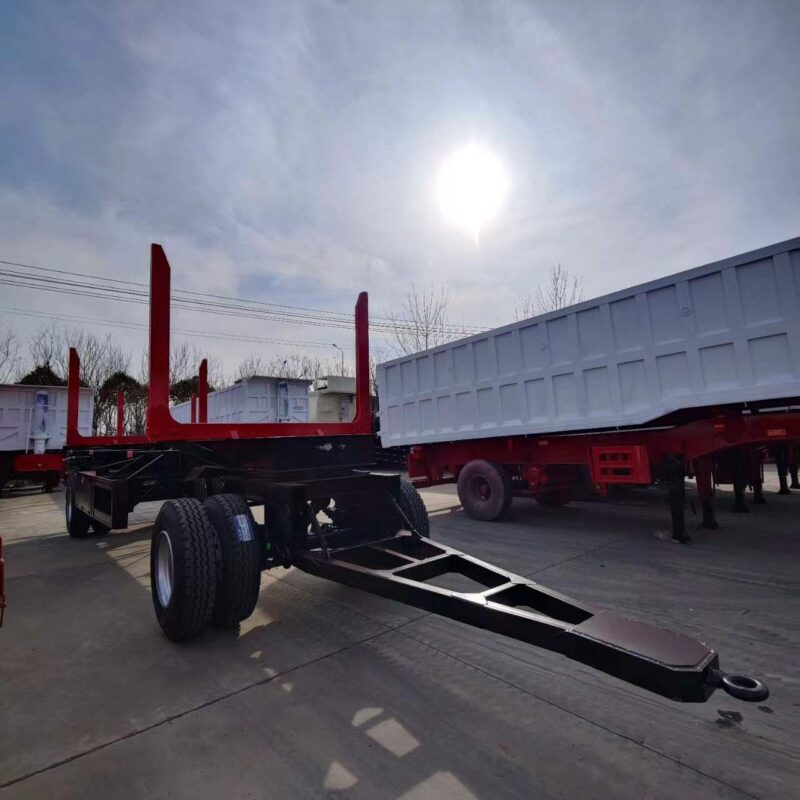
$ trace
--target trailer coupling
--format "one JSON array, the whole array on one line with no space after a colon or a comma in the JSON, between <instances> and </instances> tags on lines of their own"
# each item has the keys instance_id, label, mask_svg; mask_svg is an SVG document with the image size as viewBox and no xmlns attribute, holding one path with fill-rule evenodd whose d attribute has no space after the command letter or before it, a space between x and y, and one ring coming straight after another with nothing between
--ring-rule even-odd
<instances>
[{"instance_id":1,"label":"trailer coupling","mask_svg":"<svg viewBox=\"0 0 800 800\"><path fill-rule=\"evenodd\" d=\"M638 621L581 605L564 595L441 544L403 531L387 539L328 552L321 548L304 551L295 555L294 564L306 572L553 651L675 701L705 702L717 687L743 701L764 701L770 694L765 684L754 678L721 672L717 652L698 641ZM485 588L472 592L454 591L434 584L447 575L459 575Z\"/></svg>"}]
</instances>

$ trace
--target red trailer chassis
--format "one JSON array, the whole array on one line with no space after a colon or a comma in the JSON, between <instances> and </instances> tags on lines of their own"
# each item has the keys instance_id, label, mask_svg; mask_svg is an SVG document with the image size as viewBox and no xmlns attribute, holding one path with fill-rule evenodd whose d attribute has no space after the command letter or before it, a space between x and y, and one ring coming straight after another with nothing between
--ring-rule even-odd
<instances>
[{"instance_id":1,"label":"red trailer chassis","mask_svg":"<svg viewBox=\"0 0 800 800\"><path fill-rule=\"evenodd\" d=\"M703 513L703 526L717 527L713 504L713 483L733 483L737 510L745 510L743 492L746 485L753 488L755 502L763 502L761 454L766 447L775 452L782 492L788 493L787 472L792 472L792 487L799 488L792 442L800 441L800 399L795 398L768 402L769 409L756 407L694 410L689 420L660 420L645 428L584 433L501 437L412 446L408 461L409 475L418 487L459 481L459 495L468 511L475 504L463 476L465 467L480 462L502 466L511 478L511 493L529 493L546 505L561 505L588 491L605 496L613 485L649 485L657 479L665 480L669 489L675 539L687 541L683 508L684 477L695 475ZM508 508L509 499L491 506L501 512ZM492 488L482 485L484 494Z\"/></svg>"},{"instance_id":2,"label":"red trailer chassis","mask_svg":"<svg viewBox=\"0 0 800 800\"><path fill-rule=\"evenodd\" d=\"M44 491L51 491L56 487L64 472L65 466L63 454L59 452L46 452L41 454L14 452L1 452L0 457L0 490L6 482L14 477L42 480Z\"/></svg>"},{"instance_id":3,"label":"red trailer chassis","mask_svg":"<svg viewBox=\"0 0 800 800\"><path fill-rule=\"evenodd\" d=\"M160 245L151 249L150 364L147 427L143 436L124 436L120 406L116 435L84 437L77 430L79 357L71 351L67 439L69 447L66 513L68 531L77 538L126 526L128 513L142 499L166 499L153 526L151 545L151 592L158 622L170 640L183 640L199 634L208 621L235 626L256 607L260 570L287 565L553 651L659 694L681 701L703 702L719 687L741 700L760 701L769 696L765 685L756 679L722 673L717 653L701 642L584 605L533 582L428 539L428 514L415 488L399 476L370 472L374 456L369 391L367 295L361 293L356 308L356 415L351 423L207 424L207 382L201 369L198 421L182 424L173 420L169 408L169 266ZM456 572L479 584L478 592L456 592L431 585L432 580ZM249 506L264 506L265 524L255 523Z\"/></svg>"}]
</instances>

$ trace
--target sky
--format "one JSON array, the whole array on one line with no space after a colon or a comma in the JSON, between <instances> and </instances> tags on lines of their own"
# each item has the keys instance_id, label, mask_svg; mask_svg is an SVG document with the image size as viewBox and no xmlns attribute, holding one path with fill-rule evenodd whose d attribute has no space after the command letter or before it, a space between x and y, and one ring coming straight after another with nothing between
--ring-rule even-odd
<instances>
[{"instance_id":1,"label":"sky","mask_svg":"<svg viewBox=\"0 0 800 800\"><path fill-rule=\"evenodd\" d=\"M622 2L485 0L481 2L391 1L95 2L3 0L0 11L0 259L146 282L150 242L162 243L172 264L174 287L343 312L351 311L358 290L368 290L373 313L398 312L409 285L447 289L450 317L473 327L510 323L520 296L535 289L557 262L582 278L588 298L800 235L800 4L794 0ZM440 164L455 150L472 140L491 150L504 163L510 187L501 212L476 241L445 222L435 203L434 180ZM230 369L255 350L267 357L297 351L338 358L328 343L353 349L349 332L178 311L172 325L188 329L319 342L317 349L214 340L196 342ZM0 285L0 308L144 324L146 307ZM26 338L43 318L0 310L0 319ZM119 329L116 333L138 360L145 333Z\"/></svg>"}]
</instances>

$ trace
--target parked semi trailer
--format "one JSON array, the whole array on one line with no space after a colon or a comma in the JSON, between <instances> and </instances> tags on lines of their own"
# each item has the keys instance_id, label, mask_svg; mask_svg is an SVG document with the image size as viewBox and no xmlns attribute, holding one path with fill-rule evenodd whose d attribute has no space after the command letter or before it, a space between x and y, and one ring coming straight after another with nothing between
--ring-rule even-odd
<instances>
[{"instance_id":1,"label":"parked semi trailer","mask_svg":"<svg viewBox=\"0 0 800 800\"><path fill-rule=\"evenodd\" d=\"M743 489L749 483L759 499L761 482L760 452L769 447L776 456L784 488L789 445L800 438L800 239L793 239L387 362L379 367L380 435L384 446L410 445L409 474L417 486L457 481L460 502L469 515L482 520L501 519L517 493L528 493L545 505L559 506L590 490L604 495L615 484L647 485L660 477L669 488L675 538L686 542L683 495L685 475L696 476L706 526L715 527L712 472L734 484L738 508L743 508Z\"/></svg>"},{"instance_id":2,"label":"parked semi trailer","mask_svg":"<svg viewBox=\"0 0 800 800\"><path fill-rule=\"evenodd\" d=\"M41 479L46 492L56 487L64 471L63 449L66 441L67 403L67 388L63 386L44 386L13 384L0 385L0 487L13 478ZM83 388L79 390L78 425L82 432L87 433L91 431L94 398L94 389Z\"/></svg>"},{"instance_id":3,"label":"parked semi trailer","mask_svg":"<svg viewBox=\"0 0 800 800\"><path fill-rule=\"evenodd\" d=\"M372 473L373 445L369 392L367 295L362 292L356 306L356 406L353 421L320 423L178 423L169 410L170 267L160 245L151 250L150 365L147 425L144 436L84 437L77 429L79 359L74 351L70 354L66 520L69 533L76 538L127 526L128 514L142 500L166 499L153 526L151 545L151 593L157 620L168 638L179 642L197 636L208 623L233 627L251 614L258 599L261 570L289 566L542 647L674 700L702 702L718 687L739 699L762 701L769 693L758 679L722 673L717 653L701 642L582 604L533 582L429 539L429 516L415 487L397 474ZM428 581L453 572L468 577L483 587L478 592L464 593L435 587ZM257 524L249 508L263 505L265 523Z\"/></svg>"}]
</instances>

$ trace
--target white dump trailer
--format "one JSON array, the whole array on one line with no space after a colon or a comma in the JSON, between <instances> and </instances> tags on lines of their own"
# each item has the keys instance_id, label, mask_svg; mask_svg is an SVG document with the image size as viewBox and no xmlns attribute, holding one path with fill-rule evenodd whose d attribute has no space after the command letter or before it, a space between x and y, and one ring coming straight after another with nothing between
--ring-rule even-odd
<instances>
[{"instance_id":1,"label":"white dump trailer","mask_svg":"<svg viewBox=\"0 0 800 800\"><path fill-rule=\"evenodd\" d=\"M68 387L3 384L0 388L0 486L15 474L38 472L49 474L51 483L63 469L62 451L66 440L67 408ZM78 426L82 435L91 435L95 393L93 389L81 388L79 398Z\"/></svg>"},{"instance_id":2,"label":"white dump trailer","mask_svg":"<svg viewBox=\"0 0 800 800\"><path fill-rule=\"evenodd\" d=\"M231 386L208 393L208 423L248 423L309 422L309 403L308 396L310 380L267 376L255 376L238 381ZM191 401L174 405L170 410L175 420L182 423L192 422Z\"/></svg>"},{"instance_id":3,"label":"white dump trailer","mask_svg":"<svg viewBox=\"0 0 800 800\"><path fill-rule=\"evenodd\" d=\"M582 431L641 425L682 409L800 397L800 238L682 272L385 363L378 367L380 434L384 447L528 434Z\"/></svg>"}]
</instances>

